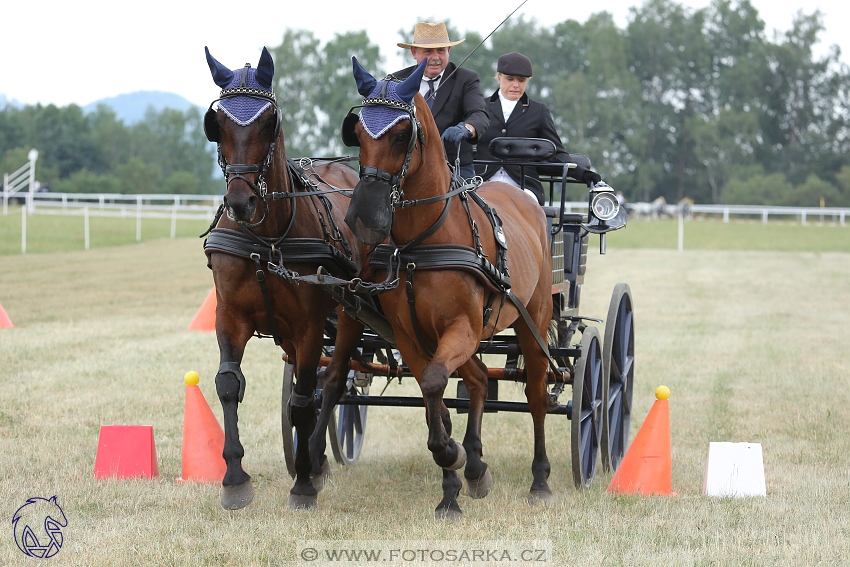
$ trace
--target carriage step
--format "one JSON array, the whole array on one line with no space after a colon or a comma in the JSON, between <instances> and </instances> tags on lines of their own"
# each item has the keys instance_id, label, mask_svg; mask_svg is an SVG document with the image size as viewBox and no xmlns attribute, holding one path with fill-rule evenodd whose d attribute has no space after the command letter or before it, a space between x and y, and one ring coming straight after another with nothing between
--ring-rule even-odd
<instances>
[{"instance_id":1,"label":"carriage step","mask_svg":"<svg viewBox=\"0 0 850 567\"><path fill-rule=\"evenodd\" d=\"M339 401L338 405L380 406L387 407L425 407L424 398L412 397L383 396L349 395ZM484 411L530 413L528 403L491 400L487 400L484 405ZM469 399L444 398L443 402L448 409L469 409ZM572 408L572 400L565 404L558 404L555 408L551 408L547 413L551 414L564 415L571 420Z\"/></svg>"}]
</instances>

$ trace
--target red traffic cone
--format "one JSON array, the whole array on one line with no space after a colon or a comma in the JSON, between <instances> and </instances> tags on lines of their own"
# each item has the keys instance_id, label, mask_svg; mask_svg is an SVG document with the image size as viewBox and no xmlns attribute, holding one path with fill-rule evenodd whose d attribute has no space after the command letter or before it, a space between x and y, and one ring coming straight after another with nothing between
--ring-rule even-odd
<instances>
[{"instance_id":1,"label":"red traffic cone","mask_svg":"<svg viewBox=\"0 0 850 567\"><path fill-rule=\"evenodd\" d=\"M13 328L13 324L5 311L0 304L0 328Z\"/></svg>"},{"instance_id":2,"label":"red traffic cone","mask_svg":"<svg viewBox=\"0 0 850 567\"><path fill-rule=\"evenodd\" d=\"M159 475L152 426L136 425L110 425L101 426L94 472L95 478L100 479L108 477L126 478L143 477L154 477Z\"/></svg>"},{"instance_id":3,"label":"red traffic cone","mask_svg":"<svg viewBox=\"0 0 850 567\"><path fill-rule=\"evenodd\" d=\"M215 313L217 303L215 285L209 293L188 327L188 330L205 331L215 331Z\"/></svg>"},{"instance_id":4,"label":"red traffic cone","mask_svg":"<svg viewBox=\"0 0 850 567\"><path fill-rule=\"evenodd\" d=\"M226 471L226 465L223 457L224 433L203 394L197 385L199 378L196 372L190 371L185 376L186 388L182 453L182 475L177 479L178 483L188 481L221 483Z\"/></svg>"},{"instance_id":5,"label":"red traffic cone","mask_svg":"<svg viewBox=\"0 0 850 567\"><path fill-rule=\"evenodd\" d=\"M672 467L668 400L670 393L666 386L660 386L655 390L657 399L627 452L608 488L608 492L627 493L637 493L645 495L672 495Z\"/></svg>"}]
</instances>

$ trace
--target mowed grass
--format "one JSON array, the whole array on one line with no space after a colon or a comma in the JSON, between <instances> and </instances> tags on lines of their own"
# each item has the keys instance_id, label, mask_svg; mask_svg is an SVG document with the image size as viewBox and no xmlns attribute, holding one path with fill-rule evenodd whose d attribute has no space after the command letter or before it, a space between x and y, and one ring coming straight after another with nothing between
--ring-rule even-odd
<instances>
[{"instance_id":1,"label":"mowed grass","mask_svg":"<svg viewBox=\"0 0 850 567\"><path fill-rule=\"evenodd\" d=\"M0 515L9 519L28 497L57 495L68 519L63 549L51 561L63 565L295 565L298 540L420 541L437 550L459 540L551 541L554 565L841 565L850 555L850 395L845 381L850 313L850 256L847 252L628 249L611 238L606 256L596 254L597 239L592 238L581 314L604 319L615 283L629 282L635 302L637 367L631 435L635 435L652 405L657 384L669 385L674 497L615 496L605 492L612 475L599 472L590 490L576 490L572 484L569 420L559 415L546 419L552 485L558 500L551 508L529 507L524 500L531 482L531 419L525 414L485 414L483 435L484 451L497 485L485 500L459 499L465 518L455 523L434 522L433 509L439 500L441 476L427 449L423 409L370 408L361 462L352 467L336 466L315 510L294 512L285 508L289 487L280 440L280 352L270 340L251 340L242 366L249 383L238 422L245 449L244 467L254 478L257 499L245 510L230 512L220 508L218 486L175 483L180 474L185 371L197 370L201 388L218 418L222 418L213 379L219 363L215 335L185 330L213 284L198 238L176 238L57 254L4 255L0 261L0 302L16 327L0 330L4 387L0 389ZM767 498L710 498L700 494L710 441L757 442L763 444ZM93 476L99 428L109 424L149 424L154 428L160 476L154 479L96 481ZM9 524L0 535L0 565L25 565ZM387 393L417 395L415 381L390 385ZM452 413L456 438L461 438L466 418ZM520 399L520 387L504 382L502 393ZM618 236L644 228L636 221ZM385 381L377 376L372 391L378 391Z\"/></svg>"}]
</instances>

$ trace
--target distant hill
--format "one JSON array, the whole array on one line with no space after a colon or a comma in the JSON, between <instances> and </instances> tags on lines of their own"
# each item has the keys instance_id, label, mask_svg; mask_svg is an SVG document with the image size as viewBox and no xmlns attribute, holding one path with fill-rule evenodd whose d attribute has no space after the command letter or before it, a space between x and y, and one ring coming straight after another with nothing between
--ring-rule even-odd
<instances>
[{"instance_id":1,"label":"distant hill","mask_svg":"<svg viewBox=\"0 0 850 567\"><path fill-rule=\"evenodd\" d=\"M183 111L193 107L200 108L179 95L172 93L157 91L137 91L137 92L101 99L83 107L85 113L94 112L99 104L104 104L112 108L120 120L129 125L140 121L149 107L153 107L157 111L167 108Z\"/></svg>"}]
</instances>

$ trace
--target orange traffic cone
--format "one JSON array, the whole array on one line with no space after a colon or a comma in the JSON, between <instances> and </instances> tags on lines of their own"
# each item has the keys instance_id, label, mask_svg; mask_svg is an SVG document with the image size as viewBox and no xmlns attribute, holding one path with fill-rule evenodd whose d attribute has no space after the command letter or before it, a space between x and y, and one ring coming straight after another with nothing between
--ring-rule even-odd
<instances>
[{"instance_id":1,"label":"orange traffic cone","mask_svg":"<svg viewBox=\"0 0 850 567\"><path fill-rule=\"evenodd\" d=\"M215 313L217 303L215 285L209 293L188 327L188 330L205 331L215 331Z\"/></svg>"},{"instance_id":2,"label":"orange traffic cone","mask_svg":"<svg viewBox=\"0 0 850 567\"><path fill-rule=\"evenodd\" d=\"M196 372L190 371L185 376L186 388L182 453L182 475L176 480L181 483L190 480L197 482L221 482L226 471L226 465L222 455L224 444L224 433L205 398L197 385L199 378Z\"/></svg>"},{"instance_id":3,"label":"orange traffic cone","mask_svg":"<svg viewBox=\"0 0 850 567\"><path fill-rule=\"evenodd\" d=\"M670 393L666 386L659 386L655 393L657 399L627 452L608 488L608 492L629 493L639 493L645 495L671 495L672 467L668 400Z\"/></svg>"},{"instance_id":4,"label":"orange traffic cone","mask_svg":"<svg viewBox=\"0 0 850 567\"><path fill-rule=\"evenodd\" d=\"M10 319L1 305L0 306L0 328L13 328L13 325Z\"/></svg>"}]
</instances>

